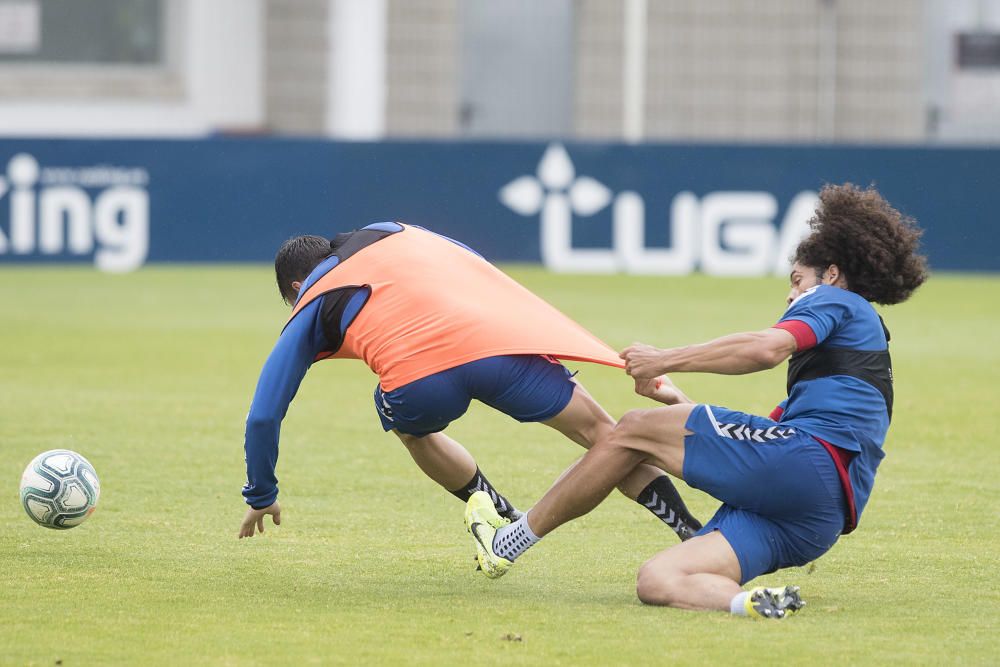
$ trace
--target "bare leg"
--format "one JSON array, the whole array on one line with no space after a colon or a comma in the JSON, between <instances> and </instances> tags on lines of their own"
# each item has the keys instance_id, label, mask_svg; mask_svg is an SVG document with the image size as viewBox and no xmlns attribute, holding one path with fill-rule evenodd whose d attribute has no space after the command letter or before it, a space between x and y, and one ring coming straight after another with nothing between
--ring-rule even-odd
<instances>
[{"instance_id":1,"label":"bare leg","mask_svg":"<svg viewBox=\"0 0 1000 667\"><path fill-rule=\"evenodd\" d=\"M587 449L608 438L615 426L615 421L591 396L581 384L577 383L572 399L563 411L543 424L557 430L573 441ZM648 464L639 464L615 485L627 497L634 500L652 480L664 474L662 470ZM557 481L561 480L576 464L575 462Z\"/></svg>"},{"instance_id":2,"label":"bare leg","mask_svg":"<svg viewBox=\"0 0 1000 667\"><path fill-rule=\"evenodd\" d=\"M452 491L462 488L476 474L477 466L471 454L458 442L441 432L422 436L409 435L393 430L407 449L413 459L424 473L447 490ZM559 431L578 444L588 449L600 440L608 438L615 426L615 421L589 394L582 385L577 384L569 404L555 417L543 423ZM622 482L620 488L625 495L634 500L649 482L664 473L653 466L641 465Z\"/></svg>"},{"instance_id":3,"label":"bare leg","mask_svg":"<svg viewBox=\"0 0 1000 667\"><path fill-rule=\"evenodd\" d=\"M472 479L478 469L472 456L461 444L440 432L418 437L402 433L394 430L418 466L426 475L449 491L460 489Z\"/></svg>"},{"instance_id":4,"label":"bare leg","mask_svg":"<svg viewBox=\"0 0 1000 667\"><path fill-rule=\"evenodd\" d=\"M521 513L486 477L480 470L472 456L461 444L440 432L418 437L394 430L420 469L429 477L443 487L462 502L466 502L475 491L484 491L489 495L498 514L512 521L520 517Z\"/></svg>"},{"instance_id":5,"label":"bare leg","mask_svg":"<svg viewBox=\"0 0 1000 667\"><path fill-rule=\"evenodd\" d=\"M688 416L695 406L687 404L627 413L608 437L595 444L543 497L529 512L529 525L533 533L540 537L566 522L587 513L599 504L611 491L643 463L648 462L682 479L684 451L684 436L688 433L684 427Z\"/></svg>"},{"instance_id":6,"label":"bare leg","mask_svg":"<svg viewBox=\"0 0 1000 667\"><path fill-rule=\"evenodd\" d=\"M637 579L637 596L646 604L663 605L692 610L729 610L732 599L742 590L738 583L741 577L741 569L736 555L729 543L721 533L716 531L692 539L661 552L645 563L639 571Z\"/></svg>"}]
</instances>

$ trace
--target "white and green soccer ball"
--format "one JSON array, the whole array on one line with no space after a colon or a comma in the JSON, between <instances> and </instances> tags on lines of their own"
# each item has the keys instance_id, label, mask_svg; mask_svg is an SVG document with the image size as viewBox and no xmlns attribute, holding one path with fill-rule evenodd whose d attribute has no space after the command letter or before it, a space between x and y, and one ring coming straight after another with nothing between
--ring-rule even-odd
<instances>
[{"instance_id":1,"label":"white and green soccer ball","mask_svg":"<svg viewBox=\"0 0 1000 667\"><path fill-rule=\"evenodd\" d=\"M94 511L100 495L100 483L93 466L81 455L73 451L58 449L40 453L26 468L21 478L20 495L22 505L30 518L40 525L52 529L68 529L79 525Z\"/></svg>"}]
</instances>

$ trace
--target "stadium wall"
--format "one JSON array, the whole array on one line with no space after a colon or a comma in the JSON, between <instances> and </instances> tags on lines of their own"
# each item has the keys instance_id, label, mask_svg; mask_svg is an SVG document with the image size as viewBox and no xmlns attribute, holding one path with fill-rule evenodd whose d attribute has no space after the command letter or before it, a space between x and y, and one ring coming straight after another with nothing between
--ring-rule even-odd
<instances>
[{"instance_id":1,"label":"stadium wall","mask_svg":"<svg viewBox=\"0 0 1000 667\"><path fill-rule=\"evenodd\" d=\"M223 138L204 140L0 140L0 263L87 261L108 271L129 271L149 262L268 262L281 240L298 233L332 234L390 218L421 225L465 241L495 261L540 262L555 271L678 274L700 271L715 275L760 275L787 271L786 257L806 229L818 187L827 182L873 183L899 208L918 219L926 229L925 247L936 270L1000 271L996 217L999 206L1000 151L968 148L834 147L663 144L436 142L346 142L260 138Z\"/></svg>"}]
</instances>

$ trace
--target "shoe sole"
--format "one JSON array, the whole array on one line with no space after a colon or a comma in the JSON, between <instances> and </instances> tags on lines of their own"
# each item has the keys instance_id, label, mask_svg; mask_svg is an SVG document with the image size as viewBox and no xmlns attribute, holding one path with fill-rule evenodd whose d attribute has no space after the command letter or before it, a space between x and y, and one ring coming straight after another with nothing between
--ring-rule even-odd
<instances>
[{"instance_id":1,"label":"shoe sole","mask_svg":"<svg viewBox=\"0 0 1000 667\"><path fill-rule=\"evenodd\" d=\"M759 618L779 620L798 611L807 604L800 596L798 586L787 586L782 590L776 592L770 589L764 589L756 592L752 598L753 606Z\"/></svg>"}]
</instances>

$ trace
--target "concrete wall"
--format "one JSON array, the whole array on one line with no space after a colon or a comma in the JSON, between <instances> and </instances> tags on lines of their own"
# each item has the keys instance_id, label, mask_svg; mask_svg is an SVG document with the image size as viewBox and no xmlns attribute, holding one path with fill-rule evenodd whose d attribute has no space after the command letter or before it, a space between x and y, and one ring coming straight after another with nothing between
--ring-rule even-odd
<instances>
[{"instance_id":1,"label":"concrete wall","mask_svg":"<svg viewBox=\"0 0 1000 667\"><path fill-rule=\"evenodd\" d=\"M647 0L645 131L646 139L841 141L915 141L926 136L926 95L924 83L925 3L919 0L832 0L703 0ZM389 137L459 137L462 18L462 0L387 0L385 131ZM576 0L574 22L576 49L571 126L579 139L615 138L622 135L624 1ZM312 65L301 67L321 79L320 38L307 37L303 27L302 40L293 44ZM315 117L314 91L297 96L297 113ZM321 5L328 0L275 0L275 4Z\"/></svg>"},{"instance_id":2,"label":"concrete wall","mask_svg":"<svg viewBox=\"0 0 1000 667\"><path fill-rule=\"evenodd\" d=\"M648 139L909 141L924 138L923 42L924 3L913 0L885 0L875 3L864 0L760 0L751 3L740 0L652 0L648 1L645 124ZM623 9L621 3L581 0L578 5L576 127L581 137L611 137L621 135Z\"/></svg>"},{"instance_id":3,"label":"concrete wall","mask_svg":"<svg viewBox=\"0 0 1000 667\"><path fill-rule=\"evenodd\" d=\"M590 138L612 138L621 136L623 124L622 107L623 85L624 14L623 3L600 0L579 0L577 4L576 25L576 74L574 104L574 126L578 136Z\"/></svg>"},{"instance_id":4,"label":"concrete wall","mask_svg":"<svg viewBox=\"0 0 1000 667\"><path fill-rule=\"evenodd\" d=\"M459 31L460 0L388 0L386 132L389 136L398 137L414 136L433 137L452 136L458 131Z\"/></svg>"},{"instance_id":5,"label":"concrete wall","mask_svg":"<svg viewBox=\"0 0 1000 667\"><path fill-rule=\"evenodd\" d=\"M460 137L463 0L359 0L164 0L169 13L168 58L158 67L80 66L9 64L0 66L0 135L192 135L215 131L243 130L353 138ZM956 73L950 60L953 29L1000 26L1000 0L646 0L644 139L651 140L907 142L931 139L1000 140L998 74ZM573 20L575 55L569 126L579 139L612 139L623 137L625 0L575 0Z\"/></svg>"},{"instance_id":6,"label":"concrete wall","mask_svg":"<svg viewBox=\"0 0 1000 667\"><path fill-rule=\"evenodd\" d=\"M279 133L320 134L324 128L327 95L329 34L330 0L266 0L265 76L266 128Z\"/></svg>"}]
</instances>

